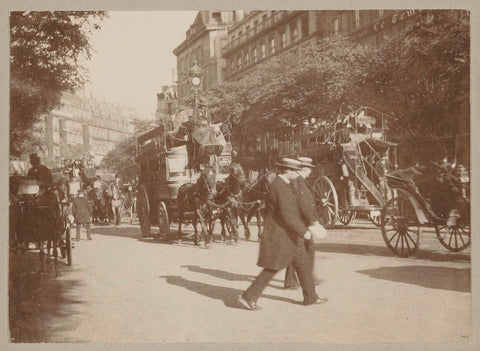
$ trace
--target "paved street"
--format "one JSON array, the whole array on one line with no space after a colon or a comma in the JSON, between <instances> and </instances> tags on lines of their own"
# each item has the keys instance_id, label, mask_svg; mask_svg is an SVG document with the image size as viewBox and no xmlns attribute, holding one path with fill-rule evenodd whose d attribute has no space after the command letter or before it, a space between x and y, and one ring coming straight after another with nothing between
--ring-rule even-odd
<instances>
[{"instance_id":1,"label":"paved street","mask_svg":"<svg viewBox=\"0 0 480 351\"><path fill-rule=\"evenodd\" d=\"M182 244L168 244L152 239L141 239L138 226L124 223L119 227L93 226L93 241L81 240L74 249L72 268L61 263L58 278L52 271L36 274L26 259L37 259L37 255L26 255L16 277L12 300L15 325L11 332L16 341L53 342L308 342L331 343L469 343L471 332L470 251L453 254L442 247L431 230L423 233L420 252L413 258L405 259L394 257L384 245L380 231L367 221L359 219L351 225L330 230L328 239L317 245L317 260L322 271L323 281L317 288L318 295L330 298L327 304L303 307L301 291L283 290L283 270L268 286L259 302L263 309L259 312L245 310L236 303L236 298L261 270L256 265L258 242L242 240L238 246L218 242L210 249L194 246L190 240ZM253 226L253 240L256 240L256 230Z\"/></svg>"}]
</instances>

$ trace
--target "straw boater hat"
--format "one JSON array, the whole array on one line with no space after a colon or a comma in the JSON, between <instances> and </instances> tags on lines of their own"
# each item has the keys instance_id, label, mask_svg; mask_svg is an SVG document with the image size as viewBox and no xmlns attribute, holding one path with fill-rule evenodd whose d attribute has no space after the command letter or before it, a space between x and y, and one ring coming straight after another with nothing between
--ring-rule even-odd
<instances>
[{"instance_id":1,"label":"straw boater hat","mask_svg":"<svg viewBox=\"0 0 480 351\"><path fill-rule=\"evenodd\" d=\"M301 168L301 162L294 159L288 158L282 158L282 160L276 164L276 165L280 167L289 169L294 170L300 170Z\"/></svg>"},{"instance_id":2,"label":"straw boater hat","mask_svg":"<svg viewBox=\"0 0 480 351\"><path fill-rule=\"evenodd\" d=\"M298 157L297 159L300 163L302 168L303 167L307 167L314 168L313 161L311 158L307 157Z\"/></svg>"}]
</instances>

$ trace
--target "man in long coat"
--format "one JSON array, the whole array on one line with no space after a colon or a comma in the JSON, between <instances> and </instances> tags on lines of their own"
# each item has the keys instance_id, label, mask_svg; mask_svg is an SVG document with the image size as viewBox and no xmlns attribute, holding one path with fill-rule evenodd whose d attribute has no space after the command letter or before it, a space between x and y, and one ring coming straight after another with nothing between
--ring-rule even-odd
<instances>
[{"instance_id":1,"label":"man in long coat","mask_svg":"<svg viewBox=\"0 0 480 351\"><path fill-rule=\"evenodd\" d=\"M75 219L76 225L76 240L79 241L80 239L80 233L81 225L84 224L86 228L87 239L92 240L90 232L90 224L91 220L92 210L91 206L85 195L83 190L79 190L77 197L73 199L72 209L72 213Z\"/></svg>"},{"instance_id":2,"label":"man in long coat","mask_svg":"<svg viewBox=\"0 0 480 351\"><path fill-rule=\"evenodd\" d=\"M301 217L296 195L290 183L299 175L295 172L299 169L300 162L292 159L283 158L281 163L277 164L280 174L274 181L271 186L270 196L267 202L267 212L263 237L260 243L260 250L257 264L264 269L246 291L237 300L246 308L252 310L262 309L257 304L258 299L269 282L278 271L293 263L298 274L303 293L303 304L308 305L326 302L319 298L315 292L311 267L305 247L304 240L312 238Z\"/></svg>"},{"instance_id":3,"label":"man in long coat","mask_svg":"<svg viewBox=\"0 0 480 351\"><path fill-rule=\"evenodd\" d=\"M307 227L314 225L317 220L315 205L315 199L307 183L306 179L309 177L314 166L311 158L304 157L300 157L297 159L301 164L301 168L298 172L299 176L292 182L292 186L296 194L301 216L304 222ZM295 272L295 268L292 264L287 267L285 276L284 287L287 289L298 289L298 281ZM313 239L305 240L306 251L308 255L312 270L313 270L314 258Z\"/></svg>"}]
</instances>

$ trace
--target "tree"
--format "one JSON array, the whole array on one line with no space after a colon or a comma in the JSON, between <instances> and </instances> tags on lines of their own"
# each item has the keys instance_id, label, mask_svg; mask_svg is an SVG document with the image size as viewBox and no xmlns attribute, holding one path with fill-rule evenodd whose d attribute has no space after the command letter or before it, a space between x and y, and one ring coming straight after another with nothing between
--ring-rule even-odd
<instances>
[{"instance_id":1,"label":"tree","mask_svg":"<svg viewBox=\"0 0 480 351\"><path fill-rule=\"evenodd\" d=\"M469 162L470 88L470 35L469 16L466 11L436 11L424 11L424 20L395 37L390 39L380 52L377 62L377 70L370 75L369 89L376 91L383 105L383 111L391 111L390 126L390 135L400 143L400 152L404 164L410 164L417 161L424 162L438 157L457 156L465 163Z\"/></svg>"},{"instance_id":2,"label":"tree","mask_svg":"<svg viewBox=\"0 0 480 351\"><path fill-rule=\"evenodd\" d=\"M313 118L330 121L340 112L347 113L352 109L373 100L373 94L365 89L366 75L373 71L377 57L377 49L339 38L335 40L326 41L318 45L299 49L299 52L282 54L257 68L254 72L237 81L227 83L207 92L211 114L219 121L230 119L235 123L234 131L236 136L247 144L254 145L258 136L262 136L267 132L283 139L291 138L292 127L300 125L304 119Z\"/></svg>"},{"instance_id":3,"label":"tree","mask_svg":"<svg viewBox=\"0 0 480 351\"><path fill-rule=\"evenodd\" d=\"M40 116L49 112L60 104L62 93L82 86L87 80L87 71L78 63L82 59L90 59L92 51L89 42L89 36L100 27L98 23L107 15L103 11L83 11L21 12L15 11L10 13L10 152L12 156L20 156L38 143L32 136L31 129L38 120Z\"/></svg>"}]
</instances>

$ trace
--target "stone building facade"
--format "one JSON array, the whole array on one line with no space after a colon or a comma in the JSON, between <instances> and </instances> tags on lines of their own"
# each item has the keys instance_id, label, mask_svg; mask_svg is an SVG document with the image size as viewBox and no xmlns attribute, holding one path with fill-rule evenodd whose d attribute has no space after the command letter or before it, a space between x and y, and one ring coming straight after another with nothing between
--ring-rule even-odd
<instances>
[{"instance_id":1,"label":"stone building facade","mask_svg":"<svg viewBox=\"0 0 480 351\"><path fill-rule=\"evenodd\" d=\"M42 117L42 129L45 140L43 154L46 163L52 164L57 163L62 159L70 159L87 155L92 155L97 166L107 153L133 133L131 122L134 112L128 108L109 103L81 94L65 94L62 99L62 106Z\"/></svg>"},{"instance_id":2,"label":"stone building facade","mask_svg":"<svg viewBox=\"0 0 480 351\"><path fill-rule=\"evenodd\" d=\"M237 11L199 11L193 23L187 31L185 40L172 51L177 57L177 73L178 95L180 104L191 97L193 93L190 86L188 73L195 61L203 72L203 78L202 89L208 89L223 82L223 72L226 66L225 61L222 55L222 47L226 44L228 27L237 20L240 15Z\"/></svg>"}]
</instances>

